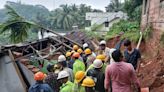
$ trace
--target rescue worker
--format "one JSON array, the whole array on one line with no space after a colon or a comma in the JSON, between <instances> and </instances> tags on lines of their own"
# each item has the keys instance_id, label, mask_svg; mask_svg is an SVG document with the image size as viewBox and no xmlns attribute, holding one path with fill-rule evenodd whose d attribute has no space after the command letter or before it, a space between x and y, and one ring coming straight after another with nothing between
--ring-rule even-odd
<instances>
[{"instance_id":1,"label":"rescue worker","mask_svg":"<svg viewBox=\"0 0 164 92\"><path fill-rule=\"evenodd\" d=\"M60 88L60 92L72 92L73 83L68 80L69 76L68 72L66 71L60 71L58 75L58 78L57 78L62 84L62 86Z\"/></svg>"},{"instance_id":2,"label":"rescue worker","mask_svg":"<svg viewBox=\"0 0 164 92\"><path fill-rule=\"evenodd\" d=\"M84 50L90 47L89 46L87 43L84 43L83 46L83 50Z\"/></svg>"},{"instance_id":3,"label":"rescue worker","mask_svg":"<svg viewBox=\"0 0 164 92\"><path fill-rule=\"evenodd\" d=\"M110 61L109 60L110 50L110 48L106 47L106 42L107 41L104 40L100 41L98 50L97 51L97 55L102 54L106 56L105 61L106 62Z\"/></svg>"},{"instance_id":4,"label":"rescue worker","mask_svg":"<svg viewBox=\"0 0 164 92\"><path fill-rule=\"evenodd\" d=\"M93 63L93 62L96 58L97 57L93 56L91 49L87 48L84 52L85 52L86 58L86 64L85 62L87 68L88 67Z\"/></svg>"},{"instance_id":5,"label":"rescue worker","mask_svg":"<svg viewBox=\"0 0 164 92\"><path fill-rule=\"evenodd\" d=\"M73 88L73 92L85 92L85 88L82 86L81 86L83 79L84 81L85 76L85 72L83 71L78 71L75 75L75 80Z\"/></svg>"},{"instance_id":6,"label":"rescue worker","mask_svg":"<svg viewBox=\"0 0 164 92\"><path fill-rule=\"evenodd\" d=\"M69 76L69 81L73 82L74 80L73 76L74 78L73 74L73 70L67 67L67 63L66 58L64 55L60 55L58 58L58 66L60 67L61 71L63 70L68 72Z\"/></svg>"},{"instance_id":7,"label":"rescue worker","mask_svg":"<svg viewBox=\"0 0 164 92\"><path fill-rule=\"evenodd\" d=\"M83 61L83 55L84 57L83 52L83 50L79 48L77 51L80 55L79 60Z\"/></svg>"},{"instance_id":8,"label":"rescue worker","mask_svg":"<svg viewBox=\"0 0 164 92\"><path fill-rule=\"evenodd\" d=\"M101 85L104 85L105 74L102 72L102 68L103 64L101 60L100 59L96 59L93 63L93 67L95 68L88 70L87 75L88 76L89 76L94 80L95 84L95 91L98 92L105 92L105 90L104 86Z\"/></svg>"},{"instance_id":9,"label":"rescue worker","mask_svg":"<svg viewBox=\"0 0 164 92\"><path fill-rule=\"evenodd\" d=\"M79 60L80 54L77 52L76 51L73 55L74 61L75 61L73 65L73 72L74 76L78 71L85 71L85 66L83 62Z\"/></svg>"},{"instance_id":10,"label":"rescue worker","mask_svg":"<svg viewBox=\"0 0 164 92\"><path fill-rule=\"evenodd\" d=\"M79 47L78 45L74 45L73 47L73 51L78 52L76 51L80 48Z\"/></svg>"},{"instance_id":11,"label":"rescue worker","mask_svg":"<svg viewBox=\"0 0 164 92\"><path fill-rule=\"evenodd\" d=\"M141 59L141 55L138 49L132 48L131 41L127 39L127 40L124 41L124 45L126 49L125 48L124 54L126 62L131 63L133 66L135 70L136 70L140 63ZM137 69L137 71L138 71L138 70Z\"/></svg>"},{"instance_id":12,"label":"rescue worker","mask_svg":"<svg viewBox=\"0 0 164 92\"><path fill-rule=\"evenodd\" d=\"M105 62L105 57L106 59L105 55L101 54L97 56L96 59L100 59L103 63L103 65L101 69L104 74L105 72L105 71L107 64ZM86 71L87 74L88 70L95 68L93 66L93 64L91 64Z\"/></svg>"},{"instance_id":13,"label":"rescue worker","mask_svg":"<svg viewBox=\"0 0 164 92\"><path fill-rule=\"evenodd\" d=\"M113 63L107 66L105 74L105 84L104 84L106 91L107 92L111 89L109 88L112 87L112 92L133 92L133 90L131 88L132 85L135 85L138 90L137 92L140 92L140 85L136 75L135 71L133 67L130 63L123 62L123 56L121 52L119 51L121 50L117 50L112 53L113 60L114 58L115 63Z\"/></svg>"},{"instance_id":14,"label":"rescue worker","mask_svg":"<svg viewBox=\"0 0 164 92\"><path fill-rule=\"evenodd\" d=\"M69 68L73 69L73 64L74 62L72 58L71 59L72 55L72 52L66 52L66 56L67 64Z\"/></svg>"},{"instance_id":15,"label":"rescue worker","mask_svg":"<svg viewBox=\"0 0 164 92\"><path fill-rule=\"evenodd\" d=\"M54 92L59 92L60 83L59 85L57 82L57 77L58 75L54 73L54 69L53 71L54 65L50 65L50 63L47 67L47 69L48 73L46 78L45 79L45 83L46 83L52 88Z\"/></svg>"},{"instance_id":16,"label":"rescue worker","mask_svg":"<svg viewBox=\"0 0 164 92\"><path fill-rule=\"evenodd\" d=\"M45 74L41 72L37 72L34 76L34 80L36 80L36 83L29 88L28 92L54 92L51 87L47 84L46 85L43 81L45 78Z\"/></svg>"},{"instance_id":17,"label":"rescue worker","mask_svg":"<svg viewBox=\"0 0 164 92\"><path fill-rule=\"evenodd\" d=\"M83 80L82 85L84 88L85 86L85 92L95 92L94 88L95 84L93 79L89 77L87 77Z\"/></svg>"}]
</instances>

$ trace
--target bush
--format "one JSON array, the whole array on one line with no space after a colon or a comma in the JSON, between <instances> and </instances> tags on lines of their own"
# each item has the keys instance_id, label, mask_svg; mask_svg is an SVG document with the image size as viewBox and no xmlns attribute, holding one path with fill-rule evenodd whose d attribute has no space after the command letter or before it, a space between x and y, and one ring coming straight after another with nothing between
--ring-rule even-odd
<instances>
[{"instance_id":1,"label":"bush","mask_svg":"<svg viewBox=\"0 0 164 92\"><path fill-rule=\"evenodd\" d=\"M140 30L139 23L137 21L131 22L126 20L122 20L119 22L112 25L114 26L112 26L107 34L106 39L109 39L114 37L121 32L124 32L124 36L123 34L122 38L127 38L131 40L131 41L138 42L139 36L140 38L140 34L139 31L140 33L139 28Z\"/></svg>"}]
</instances>

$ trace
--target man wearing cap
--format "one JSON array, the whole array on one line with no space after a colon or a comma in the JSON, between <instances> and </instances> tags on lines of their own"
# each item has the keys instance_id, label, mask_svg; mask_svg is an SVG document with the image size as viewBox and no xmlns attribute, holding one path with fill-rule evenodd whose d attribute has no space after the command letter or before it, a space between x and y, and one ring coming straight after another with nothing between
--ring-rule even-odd
<instances>
[{"instance_id":1,"label":"man wearing cap","mask_svg":"<svg viewBox=\"0 0 164 92\"><path fill-rule=\"evenodd\" d=\"M85 92L85 88L81 85L83 80L84 80L86 76L85 77L85 72L83 71L78 71L75 75L75 79L73 87L73 92Z\"/></svg>"},{"instance_id":2,"label":"man wearing cap","mask_svg":"<svg viewBox=\"0 0 164 92\"><path fill-rule=\"evenodd\" d=\"M43 81L45 78L45 74L41 72L37 72L34 76L34 80L36 80L36 83L29 88L28 92L54 92L51 87L47 84L46 85Z\"/></svg>"},{"instance_id":3,"label":"man wearing cap","mask_svg":"<svg viewBox=\"0 0 164 92\"><path fill-rule=\"evenodd\" d=\"M66 58L64 55L60 55L58 58L58 66L59 66L61 70L67 71L69 75L69 79L72 83L74 81L73 70L67 67L67 63Z\"/></svg>"},{"instance_id":4,"label":"man wearing cap","mask_svg":"<svg viewBox=\"0 0 164 92\"><path fill-rule=\"evenodd\" d=\"M107 62L109 60L110 50L106 45L106 41L104 40L102 40L101 42L100 40L99 47L96 54L99 55L100 54L104 54L106 57L105 62Z\"/></svg>"},{"instance_id":5,"label":"man wearing cap","mask_svg":"<svg viewBox=\"0 0 164 92\"><path fill-rule=\"evenodd\" d=\"M103 73L102 69L103 63L100 59L96 59L93 63L93 69L88 70L87 75L87 76L91 76L91 77L94 81L96 85L95 84L95 88L96 92L105 92L105 89L103 85L104 85L105 74Z\"/></svg>"},{"instance_id":6,"label":"man wearing cap","mask_svg":"<svg viewBox=\"0 0 164 92\"><path fill-rule=\"evenodd\" d=\"M85 86L85 92L96 92L94 88L95 84L94 80L92 78L88 77L87 77L83 80L82 85L84 88Z\"/></svg>"},{"instance_id":7,"label":"man wearing cap","mask_svg":"<svg viewBox=\"0 0 164 92\"><path fill-rule=\"evenodd\" d=\"M68 80L69 75L67 71L60 71L58 75L58 78L57 78L62 84L62 86L60 88L60 92L72 92L73 83Z\"/></svg>"},{"instance_id":8,"label":"man wearing cap","mask_svg":"<svg viewBox=\"0 0 164 92\"><path fill-rule=\"evenodd\" d=\"M73 68L73 72L74 76L78 71L85 71L85 64L81 61L79 60L80 54L77 52L75 52L72 57L73 57L75 62L74 61Z\"/></svg>"}]
</instances>

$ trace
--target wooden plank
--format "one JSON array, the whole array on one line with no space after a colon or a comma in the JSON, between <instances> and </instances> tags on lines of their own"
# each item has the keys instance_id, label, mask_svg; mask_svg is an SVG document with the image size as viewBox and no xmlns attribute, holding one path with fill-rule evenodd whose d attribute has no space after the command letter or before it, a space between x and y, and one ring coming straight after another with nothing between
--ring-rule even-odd
<instances>
[{"instance_id":1,"label":"wooden plank","mask_svg":"<svg viewBox=\"0 0 164 92\"><path fill-rule=\"evenodd\" d=\"M68 40L74 44L79 45L81 48L82 46L82 45L66 37L61 35L58 33L52 30L44 28L45 27L40 27L43 29L45 29L42 31L46 30L47 31L57 35L58 36L59 36L67 40Z\"/></svg>"},{"instance_id":2,"label":"wooden plank","mask_svg":"<svg viewBox=\"0 0 164 92\"><path fill-rule=\"evenodd\" d=\"M74 49L68 45L64 43L61 44L70 49ZM57 39L53 37L49 37L52 39L60 43L60 42L62 42Z\"/></svg>"},{"instance_id":3,"label":"wooden plank","mask_svg":"<svg viewBox=\"0 0 164 92\"><path fill-rule=\"evenodd\" d=\"M27 92L27 86L25 82L24 81L22 76L16 63L12 54L11 50L8 50L9 56L11 59L16 71L21 82L23 86L24 92Z\"/></svg>"}]
</instances>

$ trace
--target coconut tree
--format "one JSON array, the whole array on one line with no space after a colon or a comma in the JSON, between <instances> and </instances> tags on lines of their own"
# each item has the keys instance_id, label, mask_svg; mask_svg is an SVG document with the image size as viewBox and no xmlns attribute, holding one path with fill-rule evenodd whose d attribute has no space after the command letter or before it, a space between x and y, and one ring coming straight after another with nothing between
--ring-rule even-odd
<instances>
[{"instance_id":1,"label":"coconut tree","mask_svg":"<svg viewBox=\"0 0 164 92\"><path fill-rule=\"evenodd\" d=\"M8 35L10 39L11 42L16 43L22 42L26 40L28 36L28 32L27 34L28 30L32 27L33 24L34 26L34 23L27 21L16 12L13 8L8 5L6 5L5 8L7 9L7 13L9 16L7 21L0 25L0 32L1 34L6 33L8 33Z\"/></svg>"},{"instance_id":2,"label":"coconut tree","mask_svg":"<svg viewBox=\"0 0 164 92\"><path fill-rule=\"evenodd\" d=\"M75 23L73 22L76 22L75 14L72 12L71 8L67 5L61 5L61 7L60 5L61 9L58 9L58 13L57 14L54 18L54 20L56 23L58 28L69 29L71 29L73 24Z\"/></svg>"}]
</instances>

